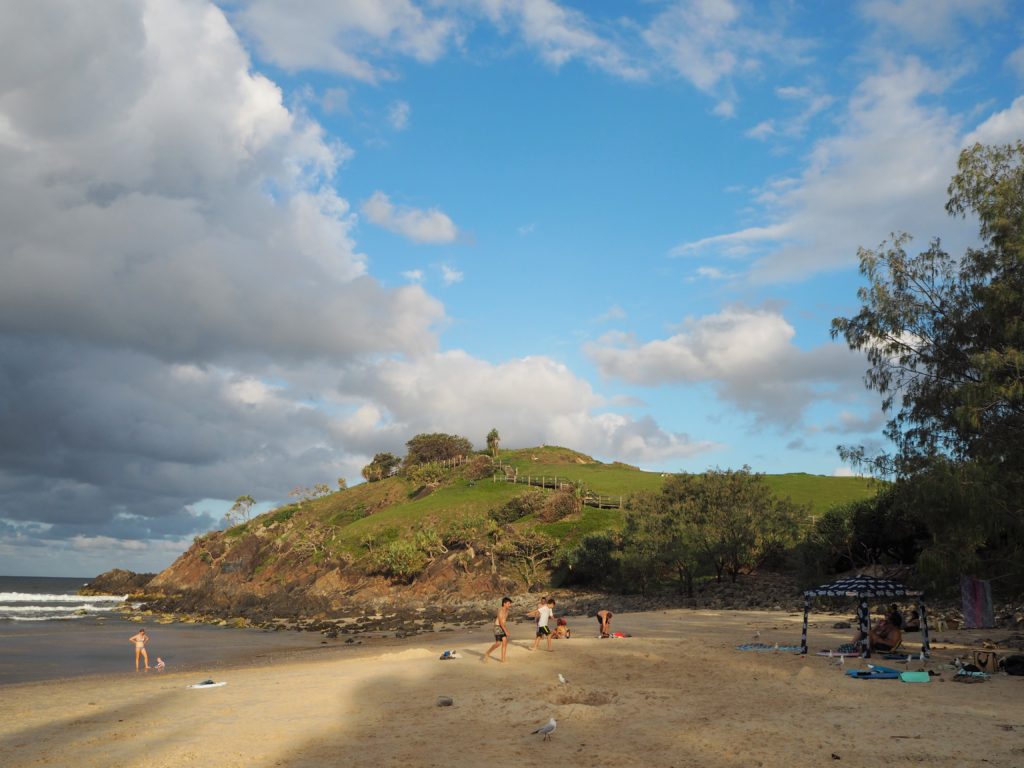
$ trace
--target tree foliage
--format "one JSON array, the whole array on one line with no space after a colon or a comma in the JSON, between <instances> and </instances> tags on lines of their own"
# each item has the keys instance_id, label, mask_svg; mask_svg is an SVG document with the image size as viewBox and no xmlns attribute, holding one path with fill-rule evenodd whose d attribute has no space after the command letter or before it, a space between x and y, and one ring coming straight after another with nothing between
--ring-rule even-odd
<instances>
[{"instance_id":1,"label":"tree foliage","mask_svg":"<svg viewBox=\"0 0 1024 768\"><path fill-rule=\"evenodd\" d=\"M962 152L957 173L950 184L947 211L954 215L975 215L979 221L980 247L969 249L959 261L944 251L937 240L915 257L904 250L910 238L901 233L875 251L860 249L861 272L869 283L858 291L862 309L852 318L834 318L832 336L842 336L851 348L865 352L870 363L865 384L883 395L883 408L892 415L886 431L898 448L890 467L900 474L912 473L938 455L994 463L1019 473L1024 466L1024 179L1024 142L1002 147L974 146Z\"/></svg>"},{"instance_id":2,"label":"tree foliage","mask_svg":"<svg viewBox=\"0 0 1024 768\"><path fill-rule=\"evenodd\" d=\"M768 556L795 543L799 530L799 521L807 512L789 500L775 497L761 475L753 473L746 466L739 470L713 470L700 475L673 475L665 481L662 493L664 502L671 508L678 508L678 516L685 522L687 533L705 563L710 564L719 580L727 574L734 582L740 573L754 569Z\"/></svg>"},{"instance_id":3,"label":"tree foliage","mask_svg":"<svg viewBox=\"0 0 1024 768\"><path fill-rule=\"evenodd\" d=\"M883 395L882 407L890 417L885 432L896 447L893 455L866 456L862 448L841 447L842 455L898 477L904 498L917 498L918 509L933 538L921 561L937 575L944 568L947 577L980 567L979 552L987 552L989 562L1012 563L1013 557L996 556L1017 551L1024 480L1024 142L1004 146L975 145L963 151L949 189L948 214L978 219L980 241L958 260L943 250L938 239L915 257L905 251L909 236L899 233L876 250L860 250L861 272L869 283L857 292L863 307L853 318L834 318L831 332L868 356L867 386ZM959 536L959 544L946 539L946 534Z\"/></svg>"},{"instance_id":4,"label":"tree foliage","mask_svg":"<svg viewBox=\"0 0 1024 768\"><path fill-rule=\"evenodd\" d=\"M364 479L369 482L373 482L381 480L391 476L398 468L401 464L401 459L389 452L380 452L375 454L372 461L362 469L361 473Z\"/></svg>"},{"instance_id":5,"label":"tree foliage","mask_svg":"<svg viewBox=\"0 0 1024 768\"><path fill-rule=\"evenodd\" d=\"M496 457L500 444L500 436L498 431L496 428L492 428L488 433L486 437L486 442L488 449L492 455Z\"/></svg>"},{"instance_id":6,"label":"tree foliage","mask_svg":"<svg viewBox=\"0 0 1024 768\"><path fill-rule=\"evenodd\" d=\"M406 467L425 463L442 461L469 455L473 450L471 442L466 438L461 436L442 433L423 433L415 436L406 442L407 452L405 460Z\"/></svg>"},{"instance_id":7,"label":"tree foliage","mask_svg":"<svg viewBox=\"0 0 1024 768\"><path fill-rule=\"evenodd\" d=\"M557 549L557 542L551 537L539 531L532 529L521 530L509 528L504 530L494 546L494 550L498 557L508 563L527 588L539 583L543 569L553 558Z\"/></svg>"},{"instance_id":8,"label":"tree foliage","mask_svg":"<svg viewBox=\"0 0 1024 768\"><path fill-rule=\"evenodd\" d=\"M249 520L252 508L256 503L255 499L249 495L242 495L235 500L227 515L230 522L246 522Z\"/></svg>"}]
</instances>

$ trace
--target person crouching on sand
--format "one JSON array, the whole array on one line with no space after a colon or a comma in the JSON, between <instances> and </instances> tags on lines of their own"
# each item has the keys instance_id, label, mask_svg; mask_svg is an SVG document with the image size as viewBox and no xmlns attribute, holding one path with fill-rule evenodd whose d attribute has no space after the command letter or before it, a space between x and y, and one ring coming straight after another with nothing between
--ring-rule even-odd
<instances>
[{"instance_id":1,"label":"person crouching on sand","mask_svg":"<svg viewBox=\"0 0 1024 768\"><path fill-rule=\"evenodd\" d=\"M161 657L157 657L157 662L154 669L160 671L165 669L165 663Z\"/></svg>"},{"instance_id":2,"label":"person crouching on sand","mask_svg":"<svg viewBox=\"0 0 1024 768\"><path fill-rule=\"evenodd\" d=\"M490 658L490 654L500 646L501 647L500 662L505 664L509 637L506 623L507 621L508 613L512 603L512 599L505 596L502 600L500 609L494 621L494 635L495 641L480 660L485 662Z\"/></svg>"},{"instance_id":3,"label":"person crouching on sand","mask_svg":"<svg viewBox=\"0 0 1024 768\"><path fill-rule=\"evenodd\" d=\"M130 642L134 643L135 647L135 662L136 670L139 670L140 655L144 661L145 669L149 669L148 653L145 646L149 639L145 629L141 628L135 635L130 638Z\"/></svg>"}]
</instances>

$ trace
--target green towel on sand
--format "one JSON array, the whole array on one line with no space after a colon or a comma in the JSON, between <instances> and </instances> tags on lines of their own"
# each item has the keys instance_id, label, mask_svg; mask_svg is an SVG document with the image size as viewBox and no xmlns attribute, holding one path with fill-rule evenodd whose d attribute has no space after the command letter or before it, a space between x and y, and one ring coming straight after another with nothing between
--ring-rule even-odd
<instances>
[{"instance_id":1,"label":"green towel on sand","mask_svg":"<svg viewBox=\"0 0 1024 768\"><path fill-rule=\"evenodd\" d=\"M926 671L907 671L900 674L900 678L902 682L918 683L923 682L930 682L930 674Z\"/></svg>"}]
</instances>

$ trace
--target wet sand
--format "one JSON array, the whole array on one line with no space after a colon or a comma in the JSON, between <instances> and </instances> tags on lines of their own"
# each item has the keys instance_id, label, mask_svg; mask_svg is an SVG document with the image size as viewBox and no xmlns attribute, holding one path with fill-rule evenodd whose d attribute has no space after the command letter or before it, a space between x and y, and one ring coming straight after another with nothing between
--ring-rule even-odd
<instances>
[{"instance_id":1,"label":"wet sand","mask_svg":"<svg viewBox=\"0 0 1024 768\"><path fill-rule=\"evenodd\" d=\"M242 664L256 664L281 654L315 652L328 647L344 646L344 640L326 640L318 633L283 631L274 632L203 625L136 623L114 617L101 620L87 618L62 621L0 623L0 685L94 675L134 674L134 646L127 640L144 625L151 638L147 646L152 666L159 655L172 670L195 672Z\"/></svg>"},{"instance_id":2,"label":"wet sand","mask_svg":"<svg viewBox=\"0 0 1024 768\"><path fill-rule=\"evenodd\" d=\"M1024 679L1001 675L977 684L955 683L944 663L987 638L1000 639L1007 631L941 632L929 667L943 674L924 684L849 679L830 658L735 650L758 630L760 643L798 644L800 615L767 612L672 611L616 616L613 628L635 635L621 640L597 640L593 620L573 620L574 638L554 643L554 652L529 652L530 625L514 624L508 664L478 661L491 641L489 627L470 634L421 636L346 653L329 651L225 670L214 676L228 685L208 690L187 690L197 676L179 672L33 683L0 687L0 750L6 766L327 766L517 766L544 762L569 766L786 766L835 765L1024 766ZM815 615L810 634L811 649L839 645L852 633L830 627L839 617ZM529 733L553 715L559 724L549 743ZM458 647L462 659L438 661L441 650ZM455 699L452 707L435 706L440 694Z\"/></svg>"}]
</instances>

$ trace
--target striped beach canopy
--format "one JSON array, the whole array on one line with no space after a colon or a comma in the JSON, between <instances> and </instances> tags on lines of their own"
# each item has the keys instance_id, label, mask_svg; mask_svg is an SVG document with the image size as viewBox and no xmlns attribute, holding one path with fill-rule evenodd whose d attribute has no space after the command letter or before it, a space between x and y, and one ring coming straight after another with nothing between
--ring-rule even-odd
<instances>
[{"instance_id":1,"label":"striped beach canopy","mask_svg":"<svg viewBox=\"0 0 1024 768\"><path fill-rule=\"evenodd\" d=\"M801 641L801 653L808 653L807 635L808 629L808 619L814 599L819 597L834 598L852 598L858 600L857 619L860 634L865 640L862 656L870 658L871 654L869 629L870 625L869 598L894 597L914 598L919 611L922 642L921 654L926 655L930 653L929 633L926 608L924 603L922 591L908 588L904 585L890 580L858 575L841 579L815 588L804 591L804 611Z\"/></svg>"},{"instance_id":2,"label":"striped beach canopy","mask_svg":"<svg viewBox=\"0 0 1024 768\"><path fill-rule=\"evenodd\" d=\"M805 591L804 597L919 597L923 595L922 591L910 589L905 586L894 581L866 576L856 576L845 578Z\"/></svg>"}]
</instances>

